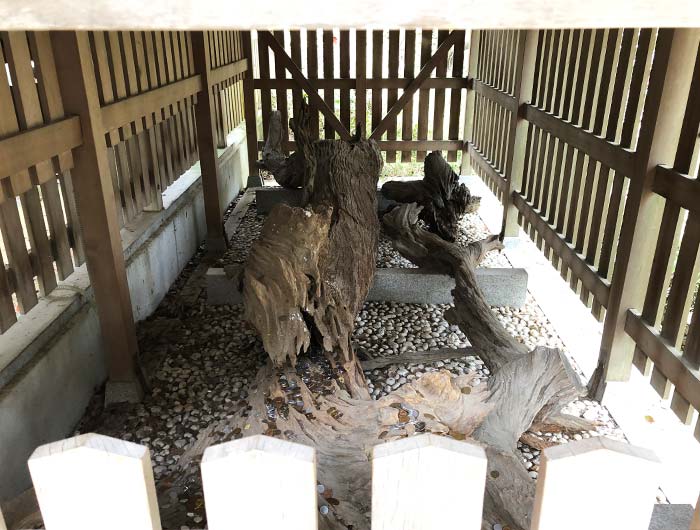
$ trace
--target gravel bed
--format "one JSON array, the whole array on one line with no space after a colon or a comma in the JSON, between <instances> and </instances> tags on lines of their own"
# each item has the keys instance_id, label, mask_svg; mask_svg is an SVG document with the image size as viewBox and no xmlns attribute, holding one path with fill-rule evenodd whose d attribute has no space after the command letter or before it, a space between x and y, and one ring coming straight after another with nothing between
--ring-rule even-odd
<instances>
[{"instance_id":1,"label":"gravel bed","mask_svg":"<svg viewBox=\"0 0 700 530\"><path fill-rule=\"evenodd\" d=\"M96 432L147 445L151 450L155 478L158 485L172 472L180 456L209 425L234 414L247 404L248 386L266 359L261 342L251 326L242 321L242 306L207 306L204 299L203 278L195 276L203 257L201 250L187 266L153 316L138 325L140 351L151 379L152 391L139 405L120 405L105 411L102 406L103 394L97 393L75 433ZM358 315L353 340L360 357L374 359L395 356L404 352L466 347L467 339L457 327L449 325L442 316L448 305L426 305L368 301ZM428 372L445 369L456 375L476 373L480 381L487 381L491 373L477 356L466 356L427 363L399 363L365 372L372 394L375 399ZM564 347L555 330L530 295L521 309L492 308L505 327L530 349L537 345ZM570 436L559 433L529 433L545 443L566 443L573 439L602 435L625 439L605 408L595 401L582 400L570 404L566 412L600 423L596 430ZM245 260L253 240L259 235L264 218L258 215L253 202L234 235L231 247L219 264ZM200 483L198 477L178 501L186 506L186 511L163 520L164 528L200 527L205 517ZM477 215L469 215L463 222L462 241L487 235L486 227ZM534 479L539 471L540 450L519 442L520 455ZM378 266L393 267L406 265L385 240L381 240ZM504 255L493 251L483 265L505 267L510 266ZM193 300L191 295L193 284L197 294Z\"/></svg>"}]
</instances>

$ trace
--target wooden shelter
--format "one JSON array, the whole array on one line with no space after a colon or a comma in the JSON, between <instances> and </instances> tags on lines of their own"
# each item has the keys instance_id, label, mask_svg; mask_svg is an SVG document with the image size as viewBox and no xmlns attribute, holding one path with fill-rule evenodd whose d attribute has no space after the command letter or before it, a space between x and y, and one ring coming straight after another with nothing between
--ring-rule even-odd
<instances>
[{"instance_id":1,"label":"wooden shelter","mask_svg":"<svg viewBox=\"0 0 700 530\"><path fill-rule=\"evenodd\" d=\"M206 217L206 249L214 254L227 248L221 190L233 152L226 137L244 122L250 174L256 174L271 111L280 111L284 124L305 97L314 113L310 126L312 139L350 139L357 128L378 144L386 163L420 161L431 151L443 151L448 162L461 162L461 174L475 172L485 180L503 204L502 238L517 238L522 227L604 326L598 368L588 387L592 396L602 398L607 381L627 381L633 366L651 377L651 384L686 425L696 421L695 438L700 439L700 297L697 286L700 275L700 32L652 2L634 2L635 10L624 14L624 1L596 23L574 4L570 14L547 25L539 6L518 23L501 8L494 8L492 29L473 29L461 11L447 23L438 16L423 30L408 16L386 30L343 11L357 29L337 20L304 26L297 21L308 5L281 24L273 18L231 22L229 13L217 22L206 9L184 24L175 17L157 29L143 17L130 26L119 13L96 28L80 18L85 12L54 11L11 10L13 1L0 8L0 64L0 181L0 339L86 262L108 360L108 382L124 400L137 400L148 381L140 362L121 231L138 222L143 213L163 210L162 193L199 162ZM165 17L165 6L151 1L143 13ZM14 359L14 375L31 368L30 360ZM298 147L285 128L282 148L288 152ZM693 2L679 2L680 13L693 13ZM97 3L93 12L114 12L108 5ZM649 22L668 26L650 30Z\"/></svg>"}]
</instances>

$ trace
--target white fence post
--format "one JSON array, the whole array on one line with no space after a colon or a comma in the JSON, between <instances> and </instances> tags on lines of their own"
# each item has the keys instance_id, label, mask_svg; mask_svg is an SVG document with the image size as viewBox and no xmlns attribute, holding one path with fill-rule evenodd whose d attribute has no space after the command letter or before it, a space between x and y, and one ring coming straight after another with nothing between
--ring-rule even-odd
<instances>
[{"instance_id":1,"label":"white fence post","mask_svg":"<svg viewBox=\"0 0 700 530\"><path fill-rule=\"evenodd\" d=\"M205 451L201 465L208 526L210 530L244 529L249 530L315 530L318 523L316 469L316 457L314 448L265 436L257 435L210 447Z\"/></svg>"},{"instance_id":2,"label":"white fence post","mask_svg":"<svg viewBox=\"0 0 700 530\"><path fill-rule=\"evenodd\" d=\"M46 530L118 530L157 530L161 528L149 451L147 447L97 434L86 434L44 445L35 450L28 463Z\"/></svg>"},{"instance_id":3,"label":"white fence post","mask_svg":"<svg viewBox=\"0 0 700 530\"><path fill-rule=\"evenodd\" d=\"M696 507L694 516L692 521L691 524L690 530L700 530L700 496L699 498Z\"/></svg>"},{"instance_id":4,"label":"white fence post","mask_svg":"<svg viewBox=\"0 0 700 530\"><path fill-rule=\"evenodd\" d=\"M532 530L621 530L648 530L658 486L659 461L653 452L599 436L549 448L543 452L544 458L540 469L532 521Z\"/></svg>"},{"instance_id":5,"label":"white fence post","mask_svg":"<svg viewBox=\"0 0 700 530\"><path fill-rule=\"evenodd\" d=\"M481 530L483 502L487 461L483 448L477 445L430 434L424 434L378 445L373 448L372 481L372 530Z\"/></svg>"}]
</instances>

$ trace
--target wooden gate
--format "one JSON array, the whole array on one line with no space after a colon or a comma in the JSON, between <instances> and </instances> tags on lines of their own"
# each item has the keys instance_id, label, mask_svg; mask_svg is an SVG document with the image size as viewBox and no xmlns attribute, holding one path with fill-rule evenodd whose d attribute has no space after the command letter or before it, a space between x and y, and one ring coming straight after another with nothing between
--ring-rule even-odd
<instances>
[{"instance_id":1,"label":"wooden gate","mask_svg":"<svg viewBox=\"0 0 700 530\"><path fill-rule=\"evenodd\" d=\"M321 112L312 125L317 137L349 139L358 125L370 137L377 140L388 162L422 161L429 150L447 151L448 160L455 161L462 148L461 133L463 92L467 87L464 58L466 43L466 31L424 30L345 30L257 31L257 73L250 91L254 91L262 119L262 136L255 128L247 133L258 140L258 150L267 134L268 118L273 109L280 110L285 123L305 93L311 106ZM287 138L286 149L294 149L294 143Z\"/></svg>"}]
</instances>

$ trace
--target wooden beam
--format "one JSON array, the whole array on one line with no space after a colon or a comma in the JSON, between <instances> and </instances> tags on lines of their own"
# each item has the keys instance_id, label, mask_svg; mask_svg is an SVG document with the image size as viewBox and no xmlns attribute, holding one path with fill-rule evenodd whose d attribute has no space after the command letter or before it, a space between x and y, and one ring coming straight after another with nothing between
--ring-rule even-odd
<instances>
[{"instance_id":1,"label":"wooden beam","mask_svg":"<svg viewBox=\"0 0 700 530\"><path fill-rule=\"evenodd\" d=\"M351 136L349 132L312 86L309 81L303 74L299 68L289 56L276 38L267 31L262 31L258 33L259 38L268 45L275 55L275 60L280 62L290 73L292 77L307 94L309 98L309 104L316 110L321 112L326 120L339 135L342 140L350 140Z\"/></svg>"},{"instance_id":2,"label":"wooden beam","mask_svg":"<svg viewBox=\"0 0 700 530\"><path fill-rule=\"evenodd\" d=\"M654 364L657 369L672 383L675 388L696 410L700 408L700 371L694 367L683 357L683 353L677 349L652 326L645 322L637 310L628 310L625 315L624 330L635 343Z\"/></svg>"},{"instance_id":3,"label":"wooden beam","mask_svg":"<svg viewBox=\"0 0 700 530\"><path fill-rule=\"evenodd\" d=\"M623 147L616 143L606 140L604 136L598 136L566 120L561 119L552 113L538 108L533 105L527 104L520 108L523 117L529 122L546 131L575 148L587 154L593 159L602 163L622 175L629 177L635 174L635 152Z\"/></svg>"},{"instance_id":4,"label":"wooden beam","mask_svg":"<svg viewBox=\"0 0 700 530\"><path fill-rule=\"evenodd\" d=\"M370 136L371 139L379 139L399 113L422 85L441 61L445 60L449 51L458 41L461 34L456 31L452 31L439 47L433 55L421 69L417 76L405 87L401 96L389 110L376 127Z\"/></svg>"},{"instance_id":5,"label":"wooden beam","mask_svg":"<svg viewBox=\"0 0 700 530\"><path fill-rule=\"evenodd\" d=\"M500 190L505 190L506 186L506 182L504 176L499 172L495 168L473 144L469 143L467 150L472 163L473 168L475 164L486 173L489 179L497 185Z\"/></svg>"},{"instance_id":6,"label":"wooden beam","mask_svg":"<svg viewBox=\"0 0 700 530\"><path fill-rule=\"evenodd\" d=\"M0 139L0 179L4 178L29 168L79 146L82 142L82 136L79 117L74 116L50 124L25 131L15 135ZM63 166L64 171L72 168L69 166Z\"/></svg>"},{"instance_id":7,"label":"wooden beam","mask_svg":"<svg viewBox=\"0 0 700 530\"><path fill-rule=\"evenodd\" d=\"M211 84L210 86L216 85L228 80L236 76L247 72L248 68L248 60L245 58L234 62L211 70L209 81Z\"/></svg>"},{"instance_id":8,"label":"wooden beam","mask_svg":"<svg viewBox=\"0 0 700 530\"><path fill-rule=\"evenodd\" d=\"M350 90L356 88L358 80L357 78L337 78L333 79L317 78L307 78L312 87L317 90L322 89L333 89ZM411 82L413 78L369 78L364 81L367 89L403 89ZM458 89L467 89L469 86L468 79L464 78L427 78L421 88ZM294 79L282 78L276 78L272 79L254 79L254 89L272 90L279 89L296 89L299 85Z\"/></svg>"},{"instance_id":9,"label":"wooden beam","mask_svg":"<svg viewBox=\"0 0 700 530\"><path fill-rule=\"evenodd\" d=\"M203 86L201 76L195 75L176 82L106 105L102 109L102 122L105 134L155 113L157 123L161 120L161 109L192 96L201 91Z\"/></svg>"},{"instance_id":10,"label":"wooden beam","mask_svg":"<svg viewBox=\"0 0 700 530\"><path fill-rule=\"evenodd\" d=\"M73 150L74 166L72 174L78 212L81 222L87 264L91 285L95 296L104 344L108 354L108 369L110 382L130 384L135 390L139 387L136 371L138 348L117 214L117 205L109 169L103 124L89 40L87 32L55 32L51 34L53 49L61 51L55 58L65 113L77 116L80 120L83 136L82 144Z\"/></svg>"},{"instance_id":11,"label":"wooden beam","mask_svg":"<svg viewBox=\"0 0 700 530\"><path fill-rule=\"evenodd\" d=\"M204 32L200 31L191 32L192 51L195 71L201 78L201 83L204 88L198 95L195 113L198 149L200 160L207 230L206 246L209 253L222 253L227 247L223 226L223 214L219 199L219 178L217 146L216 121L214 117L214 101L212 91L210 54Z\"/></svg>"},{"instance_id":12,"label":"wooden beam","mask_svg":"<svg viewBox=\"0 0 700 530\"><path fill-rule=\"evenodd\" d=\"M462 142L458 140L412 140L408 141L402 140L381 140L376 142L381 151L400 150L409 150L413 151L424 150L453 150L462 148ZM281 143L285 149L292 150L296 150L296 144L293 140ZM258 149L262 149L265 143L261 141L257 143Z\"/></svg>"},{"instance_id":13,"label":"wooden beam","mask_svg":"<svg viewBox=\"0 0 700 530\"><path fill-rule=\"evenodd\" d=\"M685 175L665 165L660 165L656 167L656 172L652 186L653 191L671 201L675 204L689 211L700 212L700 181L696 178Z\"/></svg>"},{"instance_id":14,"label":"wooden beam","mask_svg":"<svg viewBox=\"0 0 700 530\"><path fill-rule=\"evenodd\" d=\"M602 398L606 381L626 381L630 375L635 343L625 331L627 309L642 308L656 244L656 234L660 225L663 209L663 199L651 190L658 164L673 164L678 144L694 70L688 66L688 57L695 57L700 43L700 29L672 30L661 29L658 35L642 117L636 157L625 207L611 287L610 297L605 320L597 369L589 385L590 393L597 398Z\"/></svg>"},{"instance_id":15,"label":"wooden beam","mask_svg":"<svg viewBox=\"0 0 700 530\"><path fill-rule=\"evenodd\" d=\"M477 79L471 79L471 85L475 92L496 103L505 109L512 112L516 112L518 107L517 101L515 97L503 91L491 86L484 82Z\"/></svg>"},{"instance_id":16,"label":"wooden beam","mask_svg":"<svg viewBox=\"0 0 700 530\"><path fill-rule=\"evenodd\" d=\"M482 28L527 29L542 27L561 28L579 28L700 27L700 15L696 0L615 0L591 0L584 2L577 0L532 0L525 3L521 0L474 0L450 3L446 9L436 9L434 3L411 0L362 0L328 3L305 0L275 0L268 2L252 2L245 5L245 9L232 9L230 0L212 0L196 5L189 0L119 0L98 0L78 4L70 0L6 0L0 4L0 16L5 30L50 29L112 29L137 28L147 30L193 30L225 28L247 30L251 28L349 28L386 27L389 20L394 28L468 28L477 25Z\"/></svg>"},{"instance_id":17,"label":"wooden beam","mask_svg":"<svg viewBox=\"0 0 700 530\"><path fill-rule=\"evenodd\" d=\"M518 237L519 232L518 217L518 208L514 205L513 196L521 191L525 170L527 155L527 138L529 127L528 122L522 118L517 110L520 106L530 104L532 96L537 57L537 49L539 33L537 30L521 31L518 34L514 82L514 93L509 125L505 170L507 185L503 201L504 205L501 238L510 237Z\"/></svg>"}]
</instances>

